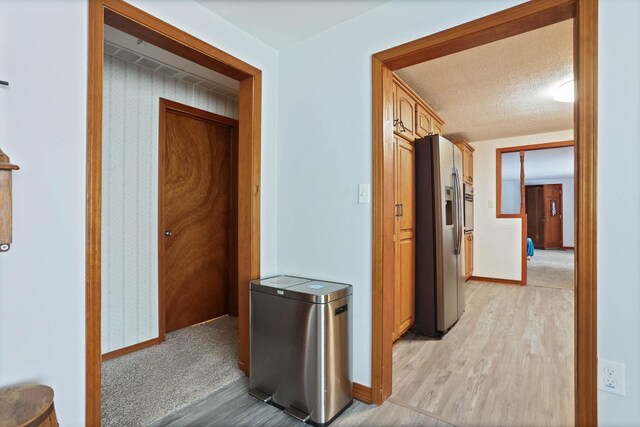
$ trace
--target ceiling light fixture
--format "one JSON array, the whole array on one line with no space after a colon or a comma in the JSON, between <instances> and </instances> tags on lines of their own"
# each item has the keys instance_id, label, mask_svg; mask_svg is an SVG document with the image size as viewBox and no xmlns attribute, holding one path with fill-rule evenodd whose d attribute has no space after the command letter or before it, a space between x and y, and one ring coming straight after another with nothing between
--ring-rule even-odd
<instances>
[{"instance_id":1,"label":"ceiling light fixture","mask_svg":"<svg viewBox=\"0 0 640 427\"><path fill-rule=\"evenodd\" d=\"M574 89L574 81L573 79L564 83L555 89L553 97L555 101L562 102L574 102L575 98Z\"/></svg>"}]
</instances>

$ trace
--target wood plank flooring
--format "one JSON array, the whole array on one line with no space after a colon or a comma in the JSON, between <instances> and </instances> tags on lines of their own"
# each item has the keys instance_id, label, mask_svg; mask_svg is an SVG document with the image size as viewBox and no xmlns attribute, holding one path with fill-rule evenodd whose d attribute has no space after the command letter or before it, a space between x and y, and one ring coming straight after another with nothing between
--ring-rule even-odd
<instances>
[{"instance_id":1,"label":"wood plank flooring","mask_svg":"<svg viewBox=\"0 0 640 427\"><path fill-rule=\"evenodd\" d=\"M467 286L467 310L458 323L442 340L430 340L409 333L394 346L394 392L390 399L378 407L356 401L332 426L408 426L413 425L436 426L573 426L573 291L569 290L469 282ZM248 379L242 378L212 395L153 424L155 426L220 426L233 425L298 426L302 424L275 408L248 396Z\"/></svg>"},{"instance_id":2,"label":"wood plank flooring","mask_svg":"<svg viewBox=\"0 0 640 427\"><path fill-rule=\"evenodd\" d=\"M159 427L197 426L201 427L214 426L258 426L297 427L305 425L272 406L259 401L248 394L248 378L242 378L229 386L194 404L156 422L151 426ZM388 401L380 406L368 405L356 401L331 425L336 427L357 426L387 425L410 426L418 425L430 427L451 427L447 423L422 413Z\"/></svg>"},{"instance_id":3,"label":"wood plank flooring","mask_svg":"<svg viewBox=\"0 0 640 427\"><path fill-rule=\"evenodd\" d=\"M469 282L467 286L467 309L462 318L442 340L433 340L407 333L394 347L394 382L392 400L405 403L459 426L573 426L574 390L573 310L574 292L569 290Z\"/></svg>"}]
</instances>

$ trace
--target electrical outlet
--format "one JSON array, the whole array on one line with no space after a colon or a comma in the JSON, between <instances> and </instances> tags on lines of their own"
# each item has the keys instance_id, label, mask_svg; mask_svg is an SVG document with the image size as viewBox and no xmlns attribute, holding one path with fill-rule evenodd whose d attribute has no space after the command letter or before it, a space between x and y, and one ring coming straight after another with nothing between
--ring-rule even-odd
<instances>
[{"instance_id":1,"label":"electrical outlet","mask_svg":"<svg viewBox=\"0 0 640 427\"><path fill-rule=\"evenodd\" d=\"M598 359L598 385L599 389L605 391L623 396L625 395L625 364L618 362L602 359Z\"/></svg>"}]
</instances>

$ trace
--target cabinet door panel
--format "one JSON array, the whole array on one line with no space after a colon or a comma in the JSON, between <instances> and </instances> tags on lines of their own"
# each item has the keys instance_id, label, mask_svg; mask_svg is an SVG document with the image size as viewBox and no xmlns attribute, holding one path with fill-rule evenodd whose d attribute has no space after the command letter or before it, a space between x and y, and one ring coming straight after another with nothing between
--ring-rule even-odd
<instances>
[{"instance_id":1,"label":"cabinet door panel","mask_svg":"<svg viewBox=\"0 0 640 427\"><path fill-rule=\"evenodd\" d=\"M432 120L432 130L433 134L443 135L442 134L442 127L436 120Z\"/></svg>"},{"instance_id":2,"label":"cabinet door panel","mask_svg":"<svg viewBox=\"0 0 640 427\"><path fill-rule=\"evenodd\" d=\"M399 338L413 324L414 314L414 228L414 200L415 196L414 173L414 150L413 145L402 138L395 138L396 146L396 202L400 205L396 219L396 281L394 291L394 339Z\"/></svg>"},{"instance_id":3,"label":"cabinet door panel","mask_svg":"<svg viewBox=\"0 0 640 427\"><path fill-rule=\"evenodd\" d=\"M413 233L414 225L414 168L414 149L412 145L402 140L399 140L398 147L398 192L399 196L398 203L401 204L400 229L401 238L406 238L405 234L408 232Z\"/></svg>"},{"instance_id":4,"label":"cabinet door panel","mask_svg":"<svg viewBox=\"0 0 640 427\"><path fill-rule=\"evenodd\" d=\"M464 254L465 280L472 276L473 270L473 233L468 233L470 234L465 234Z\"/></svg>"},{"instance_id":5,"label":"cabinet door panel","mask_svg":"<svg viewBox=\"0 0 640 427\"><path fill-rule=\"evenodd\" d=\"M398 86L396 86L396 106L397 114L396 118L400 121L395 128L396 133L412 141L414 140L415 118L415 114L416 102L405 90Z\"/></svg>"},{"instance_id":6,"label":"cabinet door panel","mask_svg":"<svg viewBox=\"0 0 640 427\"><path fill-rule=\"evenodd\" d=\"M417 104L416 111L416 137L424 137L431 133L431 117L425 109L419 104Z\"/></svg>"},{"instance_id":7,"label":"cabinet door panel","mask_svg":"<svg viewBox=\"0 0 640 427\"><path fill-rule=\"evenodd\" d=\"M398 326L398 335L403 334L413 324L414 316L414 261L414 242L412 237L401 241L399 246L400 270L400 281L399 286L397 286L399 297L396 302L396 323Z\"/></svg>"}]
</instances>

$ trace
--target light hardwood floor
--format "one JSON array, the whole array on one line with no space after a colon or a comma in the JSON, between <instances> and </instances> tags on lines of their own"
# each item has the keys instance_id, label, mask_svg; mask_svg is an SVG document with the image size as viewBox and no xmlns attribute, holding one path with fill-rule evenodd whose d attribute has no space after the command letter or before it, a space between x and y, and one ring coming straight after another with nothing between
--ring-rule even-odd
<instances>
[{"instance_id":1,"label":"light hardwood floor","mask_svg":"<svg viewBox=\"0 0 640 427\"><path fill-rule=\"evenodd\" d=\"M394 394L381 407L355 402L332 426L382 426L413 425L436 426L573 426L573 290L467 282L467 310L459 322L442 340L430 340L409 333L394 346ZM155 427L197 425L201 426L248 425L285 426L303 425L278 410L247 395L248 381L243 378L214 394L155 423Z\"/></svg>"},{"instance_id":2,"label":"light hardwood floor","mask_svg":"<svg viewBox=\"0 0 640 427\"><path fill-rule=\"evenodd\" d=\"M185 408L154 423L153 427L204 426L258 426L290 427L306 425L289 416L279 409L259 401L248 394L248 378L241 379L195 404ZM415 410L388 401L378 407L356 401L330 426L388 426L392 425L405 426L451 427L446 423Z\"/></svg>"},{"instance_id":3,"label":"light hardwood floor","mask_svg":"<svg viewBox=\"0 0 640 427\"><path fill-rule=\"evenodd\" d=\"M574 390L573 310L574 292L567 290L473 282L467 282L467 310L452 330L439 341L408 334L394 346L394 390L391 400L413 406L453 424L463 426L573 426Z\"/></svg>"}]
</instances>

